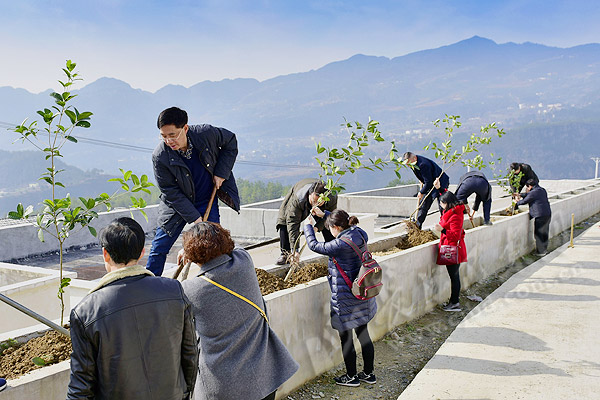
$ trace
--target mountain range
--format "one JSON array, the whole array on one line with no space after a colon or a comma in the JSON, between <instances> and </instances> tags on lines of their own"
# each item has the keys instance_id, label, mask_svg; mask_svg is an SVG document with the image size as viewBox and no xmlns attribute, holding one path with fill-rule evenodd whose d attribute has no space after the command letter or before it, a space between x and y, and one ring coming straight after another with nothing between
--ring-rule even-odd
<instances>
[{"instance_id":1,"label":"mountain range","mask_svg":"<svg viewBox=\"0 0 600 400\"><path fill-rule=\"evenodd\" d=\"M316 70L280 76L268 80L240 79L201 82L190 87L168 85L153 93L133 88L125 82L110 78L101 78L75 91L78 96L74 103L80 111L93 111L92 127L74 132L74 136L98 142L83 141L66 147L64 161L84 170L95 168L109 174L118 174L118 168L132 169L137 173L152 174L150 156L159 139L155 121L160 110L173 105L187 109L191 123L208 123L227 128L237 134L239 154L234 174L247 179L276 180L288 185L301 177L316 175L318 170L300 167L315 164L315 142L338 146L347 144L348 135L339 127L345 120L367 122L369 118L378 120L384 137L395 140L400 151L409 150L434 157L421 149L431 140L443 141L443 130L432 125L432 121L447 114L460 115L463 126L455 138L458 143L481 126L494 121L508 133L488 149L508 162L517 161L530 163L541 179L593 178L594 164L589 158L600 153L600 44L589 44L568 48L560 48L531 43L499 43L477 36L454 44L392 58L360 55L328 64ZM9 87L0 87L0 127L19 123L25 118L36 119L35 111L53 104L48 91L36 94ZM347 189L365 189L384 185L395 177L391 171L354 175L346 179ZM3 150L32 149L26 144L14 143L14 133L7 132L0 135ZM450 180L456 182L462 171L456 168ZM85 78L85 65L78 65L81 74Z\"/></svg>"}]
</instances>

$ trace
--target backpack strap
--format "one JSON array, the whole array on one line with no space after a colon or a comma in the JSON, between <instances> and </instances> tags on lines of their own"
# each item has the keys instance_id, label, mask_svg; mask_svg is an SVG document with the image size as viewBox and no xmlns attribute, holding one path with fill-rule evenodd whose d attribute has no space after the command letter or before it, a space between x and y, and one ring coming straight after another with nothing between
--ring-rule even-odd
<instances>
[{"instance_id":1,"label":"backpack strap","mask_svg":"<svg viewBox=\"0 0 600 400\"><path fill-rule=\"evenodd\" d=\"M351 246L356 253L359 257L362 263L363 259L362 253L360 250L352 240L344 237L340 237L339 239Z\"/></svg>"},{"instance_id":2,"label":"backpack strap","mask_svg":"<svg viewBox=\"0 0 600 400\"><path fill-rule=\"evenodd\" d=\"M353 286L352 282L349 278L345 272L338 263L334 256L332 259L338 270L349 288L352 290L352 286Z\"/></svg>"}]
</instances>

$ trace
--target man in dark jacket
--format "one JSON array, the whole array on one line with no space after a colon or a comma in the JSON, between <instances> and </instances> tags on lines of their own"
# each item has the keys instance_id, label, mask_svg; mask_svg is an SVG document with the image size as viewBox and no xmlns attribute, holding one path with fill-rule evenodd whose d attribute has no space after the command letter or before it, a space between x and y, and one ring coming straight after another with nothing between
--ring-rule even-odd
<instances>
[{"instance_id":1,"label":"man in dark jacket","mask_svg":"<svg viewBox=\"0 0 600 400\"><path fill-rule=\"evenodd\" d=\"M519 163L515 162L510 164L510 168L515 176L522 172L522 176L517 186L512 186L513 193L520 193L525 186L527 181L531 179L534 180L536 185L539 184L539 179L535 173L532 169L530 165L523 163Z\"/></svg>"},{"instance_id":2,"label":"man in dark jacket","mask_svg":"<svg viewBox=\"0 0 600 400\"><path fill-rule=\"evenodd\" d=\"M537 256L543 256L547 253L547 249L549 237L549 227L551 219L551 208L548 199L547 193L545 189L539 186L535 179L530 179L526 184L526 192L517 196L518 200L517 205L529 204L529 213L530 219L534 217L534 236L536 243Z\"/></svg>"},{"instance_id":3,"label":"man in dark jacket","mask_svg":"<svg viewBox=\"0 0 600 400\"><path fill-rule=\"evenodd\" d=\"M67 399L105 399L136 400L189 399L195 384L198 365L198 354L192 308L178 280L156 277L144 267L136 264L143 255L145 236L142 227L131 218L118 218L100 232L99 239L107 273L90 292L71 312L70 318L72 347L70 382L68 388Z\"/></svg>"},{"instance_id":4,"label":"man in dark jacket","mask_svg":"<svg viewBox=\"0 0 600 400\"><path fill-rule=\"evenodd\" d=\"M211 203L213 189L217 188L217 197L234 210L239 212L240 201L238 191L232 171L238 151L235 134L225 129L206 125L188 125L187 112L176 107L171 107L161 112L158 118L157 125L160 131L161 141L154 151L152 156L155 179L161 192L158 216L158 224L146 267L158 277L162 274L167 255L182 231L186 223L194 223L201 222L208 207L212 206L207 221L220 223L218 204L216 200Z\"/></svg>"},{"instance_id":5,"label":"man in dark jacket","mask_svg":"<svg viewBox=\"0 0 600 400\"><path fill-rule=\"evenodd\" d=\"M448 190L449 182L449 178L435 162L427 158L407 151L403 156L403 161L407 161L416 167L412 169L414 174L421 183L421 188L417 195L419 207L416 222L419 228L421 228L434 199L438 199L438 206L441 214L442 209L439 203L439 196ZM434 182L439 176L440 188L434 189Z\"/></svg>"},{"instance_id":6,"label":"man in dark jacket","mask_svg":"<svg viewBox=\"0 0 600 400\"><path fill-rule=\"evenodd\" d=\"M280 242L281 254L275 264L282 265L287 262L287 257L290 253L293 245L295 253L298 249L297 239L300 237L300 225L311 213L315 219L317 229L322 232L326 242L334 239L329 230L325 229L323 216L324 216L323 210L331 211L335 210L337 206L337 196L330 194L329 199L325 204L318 205L319 196L326 191L324 184L319 179L311 178L307 178L296 183L290 190L284 199L280 207L276 227L280 235Z\"/></svg>"},{"instance_id":7,"label":"man in dark jacket","mask_svg":"<svg viewBox=\"0 0 600 400\"><path fill-rule=\"evenodd\" d=\"M468 197L473 194L476 194L473 210L476 211L479 209L479 205L483 202L484 223L490 226L490 215L492 200L492 188L489 182L483 173L479 171L471 171L461 176L455 194L458 200L465 205L467 212L469 212L468 203Z\"/></svg>"}]
</instances>

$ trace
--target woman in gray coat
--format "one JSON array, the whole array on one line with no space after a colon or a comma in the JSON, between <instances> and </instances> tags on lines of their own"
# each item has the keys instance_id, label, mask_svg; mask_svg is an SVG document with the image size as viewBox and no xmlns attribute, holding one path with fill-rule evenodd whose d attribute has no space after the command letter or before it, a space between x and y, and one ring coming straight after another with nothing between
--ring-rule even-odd
<instances>
[{"instance_id":1,"label":"woman in gray coat","mask_svg":"<svg viewBox=\"0 0 600 400\"><path fill-rule=\"evenodd\" d=\"M244 249L235 248L229 232L218 224L210 222L200 222L184 233L184 261L192 261L200 266L200 274L196 277L183 282L184 292L192 304L198 341L199 355L199 372L194 392L194 400L261 399L274 399L276 390L297 371L298 366L280 340L269 327L265 304L260 291L252 259Z\"/></svg>"}]
</instances>

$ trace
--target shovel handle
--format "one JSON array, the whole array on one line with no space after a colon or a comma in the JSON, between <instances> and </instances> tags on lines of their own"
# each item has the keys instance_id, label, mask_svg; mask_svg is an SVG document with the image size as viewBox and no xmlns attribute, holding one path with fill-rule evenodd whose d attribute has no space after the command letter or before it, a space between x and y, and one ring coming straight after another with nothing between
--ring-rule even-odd
<instances>
[{"instance_id":1,"label":"shovel handle","mask_svg":"<svg viewBox=\"0 0 600 400\"><path fill-rule=\"evenodd\" d=\"M216 185L213 189L209 202L208 206L205 213L203 217L203 221L207 221L209 215L212 207L217 190L217 189Z\"/></svg>"}]
</instances>

